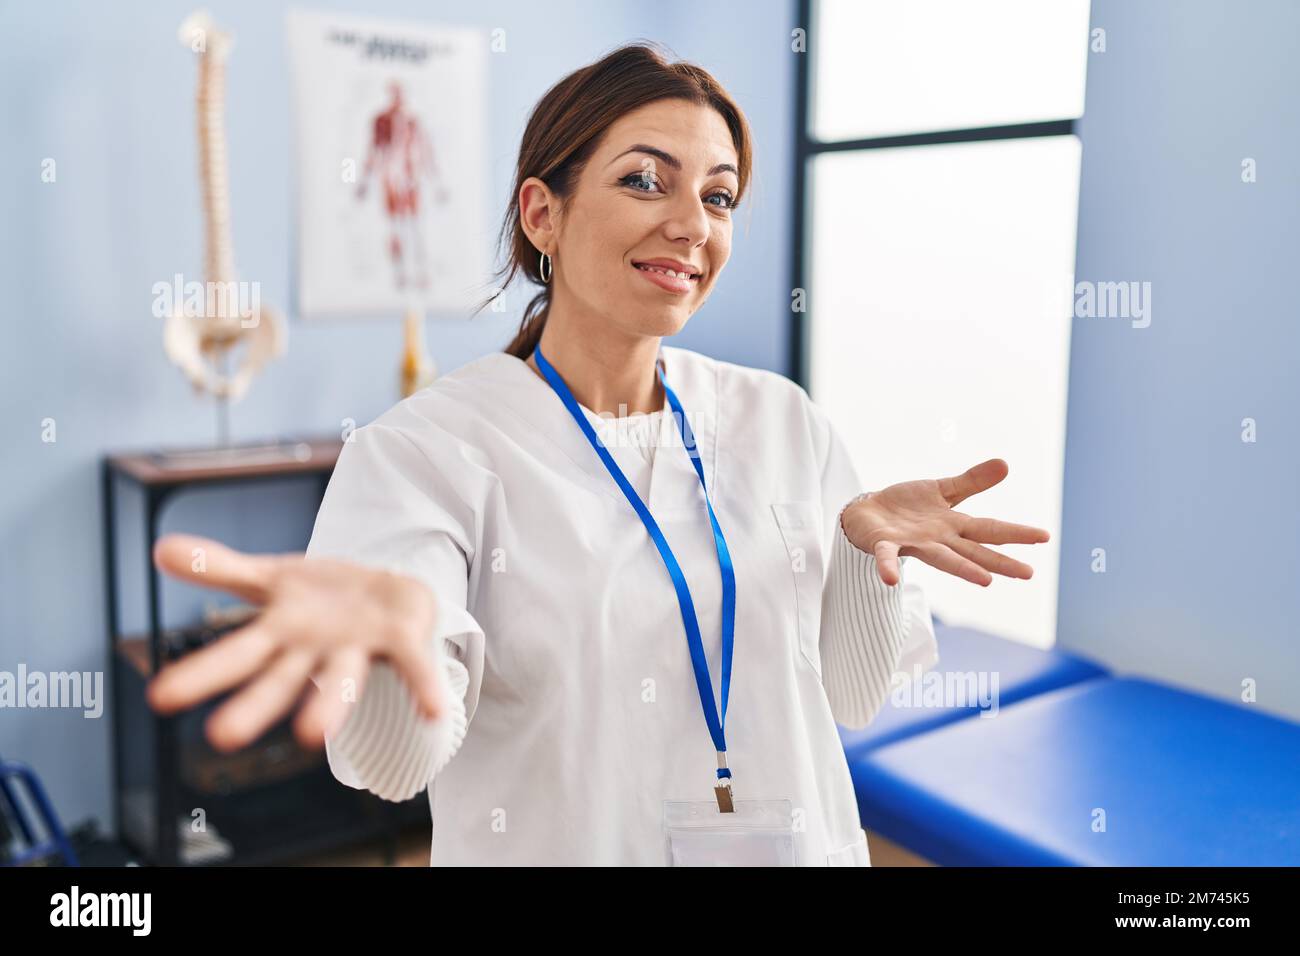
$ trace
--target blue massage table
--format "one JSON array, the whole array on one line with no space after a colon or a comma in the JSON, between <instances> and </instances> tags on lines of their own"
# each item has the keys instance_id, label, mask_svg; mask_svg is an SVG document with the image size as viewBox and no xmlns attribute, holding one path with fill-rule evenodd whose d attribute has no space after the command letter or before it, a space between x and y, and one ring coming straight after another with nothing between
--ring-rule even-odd
<instances>
[{"instance_id":1,"label":"blue massage table","mask_svg":"<svg viewBox=\"0 0 1300 956\"><path fill-rule=\"evenodd\" d=\"M1004 695L997 717L941 720L940 725L906 736L884 727L878 731L894 741L874 747L866 740L848 757L864 826L940 865L1232 866L1300 865L1300 726L1243 705L1216 700L1145 679L1103 676L1078 681L1008 704ZM952 668L941 640L939 669ZM1000 657L983 668L1003 666Z\"/></svg>"},{"instance_id":2,"label":"blue massage table","mask_svg":"<svg viewBox=\"0 0 1300 956\"><path fill-rule=\"evenodd\" d=\"M974 629L945 625L935 617L935 633L939 651L939 662L928 674L997 674L998 682L996 700L998 709L1051 690L1088 680L1108 676L1105 669L1076 655L1056 650L1045 651ZM911 706L910 696L902 707L889 700L866 728L857 731L839 727L842 742L850 761L878 747L967 718L977 717L982 709L978 699L950 706Z\"/></svg>"}]
</instances>

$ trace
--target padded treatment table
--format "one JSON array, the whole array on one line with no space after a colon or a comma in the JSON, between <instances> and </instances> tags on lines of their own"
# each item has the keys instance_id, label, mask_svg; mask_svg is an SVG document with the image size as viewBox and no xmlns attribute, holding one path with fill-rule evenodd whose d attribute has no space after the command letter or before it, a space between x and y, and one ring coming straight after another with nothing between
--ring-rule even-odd
<instances>
[{"instance_id":1,"label":"padded treatment table","mask_svg":"<svg viewBox=\"0 0 1300 956\"><path fill-rule=\"evenodd\" d=\"M944 625L934 619L939 662L923 676L922 687L936 679L933 675L997 675L995 702L997 709L1057 688L1108 675L1104 668L1078 656L1055 650L1043 650L974 629ZM970 689L964 701L959 699L940 706L914 706L909 686L903 707L890 698L866 729L838 728L849 761L868 751L981 713L979 684L972 680L956 685ZM994 690L993 684L987 683L984 690Z\"/></svg>"},{"instance_id":2,"label":"padded treatment table","mask_svg":"<svg viewBox=\"0 0 1300 956\"><path fill-rule=\"evenodd\" d=\"M1300 725L1255 710L1138 678L1106 678L1069 686L1001 709L996 717L965 720L864 753L850 760L863 825L941 865L1054 865L1211 866L1300 865ZM1105 832L1093 832L1099 810L1104 812Z\"/></svg>"}]
</instances>

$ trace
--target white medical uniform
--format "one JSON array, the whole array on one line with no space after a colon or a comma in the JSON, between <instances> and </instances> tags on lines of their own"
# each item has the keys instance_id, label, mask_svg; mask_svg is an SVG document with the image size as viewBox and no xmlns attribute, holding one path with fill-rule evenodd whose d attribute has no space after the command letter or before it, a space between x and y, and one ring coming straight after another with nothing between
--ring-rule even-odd
<instances>
[{"instance_id":1,"label":"white medical uniform","mask_svg":"<svg viewBox=\"0 0 1300 956\"><path fill-rule=\"evenodd\" d=\"M415 576L436 593L439 614L430 643L453 706L437 721L420 720L405 686L387 663L376 664L342 728L326 742L329 764L338 781L396 801L428 789L433 825L431 864L665 865L664 801L713 801L717 759L702 711L677 598L667 571L644 526L555 391L520 358L495 352L466 364L354 432L342 451L315 525L307 554L342 558ZM839 525L839 512L862 488L840 436L802 388L782 376L663 345L660 360L696 437L712 501L736 570L734 667L725 727L735 800L790 800L796 814L796 865L871 865L837 725L865 727L886 701L892 674L935 666L937 651L927 598L914 583L884 586L871 555L852 546ZM721 577L701 486L670 410L607 420L583 408L667 537L689 583L717 698L721 671Z\"/></svg>"}]
</instances>

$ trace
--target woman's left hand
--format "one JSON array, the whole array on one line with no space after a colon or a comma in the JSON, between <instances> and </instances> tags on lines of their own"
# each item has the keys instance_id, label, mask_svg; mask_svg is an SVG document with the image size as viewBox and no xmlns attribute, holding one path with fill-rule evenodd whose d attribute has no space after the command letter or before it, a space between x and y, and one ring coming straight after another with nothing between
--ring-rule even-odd
<instances>
[{"instance_id":1,"label":"woman's left hand","mask_svg":"<svg viewBox=\"0 0 1300 956\"><path fill-rule=\"evenodd\" d=\"M1047 530L988 518L976 518L951 510L958 503L1001 482L1010 470L1005 460L995 458L976 465L956 477L902 482L871 494L843 511L842 526L851 543L875 557L878 575L888 587L901 581L898 556L914 556L939 569L985 587L992 582L990 571L1012 577L1027 579L1032 576L1033 568L981 544L1042 543L1051 539Z\"/></svg>"}]
</instances>

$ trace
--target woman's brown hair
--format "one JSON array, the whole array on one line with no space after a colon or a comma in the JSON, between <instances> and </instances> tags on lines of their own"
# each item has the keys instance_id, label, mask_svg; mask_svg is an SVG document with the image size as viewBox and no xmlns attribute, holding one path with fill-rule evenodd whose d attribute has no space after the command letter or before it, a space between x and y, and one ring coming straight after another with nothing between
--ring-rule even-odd
<instances>
[{"instance_id":1,"label":"woman's brown hair","mask_svg":"<svg viewBox=\"0 0 1300 956\"><path fill-rule=\"evenodd\" d=\"M581 173L604 134L619 118L642 106L664 99L678 99L715 109L727 123L738 157L739 201L746 192L751 173L752 151L749 126L740 108L707 71L687 62L671 62L653 42L640 41L618 48L595 63L571 73L548 90L531 113L521 141L512 196L498 241L498 251L509 240L509 257L497 274L499 288L480 305L476 313L495 301L520 271L541 288L525 309L519 330L504 351L527 360L540 338L550 306L550 286L542 282L539 255L521 226L519 196L525 179L539 177L562 201L571 195Z\"/></svg>"}]
</instances>

